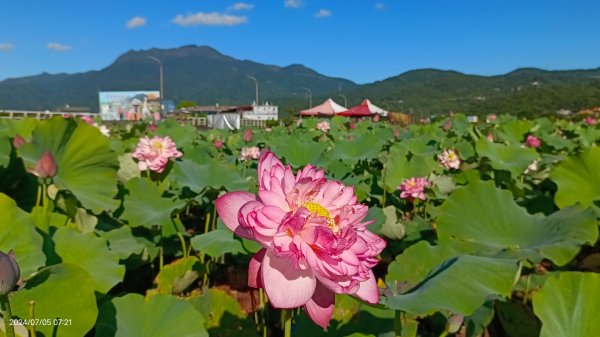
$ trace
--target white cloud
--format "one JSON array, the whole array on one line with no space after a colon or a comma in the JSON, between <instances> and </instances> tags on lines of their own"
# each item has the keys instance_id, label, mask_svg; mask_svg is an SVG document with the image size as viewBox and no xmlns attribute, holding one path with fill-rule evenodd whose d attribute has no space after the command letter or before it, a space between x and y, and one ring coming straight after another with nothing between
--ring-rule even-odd
<instances>
[{"instance_id":1,"label":"white cloud","mask_svg":"<svg viewBox=\"0 0 600 337\"><path fill-rule=\"evenodd\" d=\"M174 23L181 26L193 26L197 25L218 26L233 26L247 23L247 18L244 16L240 16L228 15L215 12L209 13L198 12L194 14L190 13L186 15L178 15L171 21Z\"/></svg>"},{"instance_id":2,"label":"white cloud","mask_svg":"<svg viewBox=\"0 0 600 337\"><path fill-rule=\"evenodd\" d=\"M377 10L382 10L386 7L385 6L383 3L379 2L375 4L374 8Z\"/></svg>"},{"instance_id":3,"label":"white cloud","mask_svg":"<svg viewBox=\"0 0 600 337\"><path fill-rule=\"evenodd\" d=\"M246 10L251 10L254 8L254 4L250 4L241 2L237 3L236 3L228 8L231 10L241 11Z\"/></svg>"},{"instance_id":4,"label":"white cloud","mask_svg":"<svg viewBox=\"0 0 600 337\"><path fill-rule=\"evenodd\" d=\"M58 43L52 42L51 42L46 45L47 49L55 51L67 51L73 48L70 46Z\"/></svg>"},{"instance_id":5,"label":"white cloud","mask_svg":"<svg viewBox=\"0 0 600 337\"><path fill-rule=\"evenodd\" d=\"M284 2L285 7L295 8L299 8L302 4L302 0L285 0L285 4Z\"/></svg>"},{"instance_id":6,"label":"white cloud","mask_svg":"<svg viewBox=\"0 0 600 337\"><path fill-rule=\"evenodd\" d=\"M316 12L314 16L318 18L323 18L332 16L332 15L331 11L325 9L321 9L317 13Z\"/></svg>"},{"instance_id":7,"label":"white cloud","mask_svg":"<svg viewBox=\"0 0 600 337\"><path fill-rule=\"evenodd\" d=\"M132 18L126 23L127 28L132 29L141 27L146 25L147 19L143 17L137 16Z\"/></svg>"},{"instance_id":8,"label":"white cloud","mask_svg":"<svg viewBox=\"0 0 600 337\"><path fill-rule=\"evenodd\" d=\"M15 46L9 43L0 43L0 51L10 51L14 49L15 47Z\"/></svg>"}]
</instances>

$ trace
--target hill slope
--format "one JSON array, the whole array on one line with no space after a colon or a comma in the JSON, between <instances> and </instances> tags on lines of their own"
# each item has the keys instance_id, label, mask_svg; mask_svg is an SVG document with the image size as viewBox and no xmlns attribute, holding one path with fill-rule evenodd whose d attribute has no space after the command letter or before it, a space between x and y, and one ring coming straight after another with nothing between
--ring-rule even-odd
<instances>
[{"instance_id":1,"label":"hill slope","mask_svg":"<svg viewBox=\"0 0 600 337\"><path fill-rule=\"evenodd\" d=\"M122 55L112 64L105 69L70 75L64 74L51 75L47 74L0 81L0 109L33 109L37 110L52 109L66 105L91 107L96 112L98 108L98 91L137 90L157 90L159 86L159 65L148 56L157 57L163 63L165 97L180 100L194 100L200 104L250 104L255 98L255 84L247 75L257 77L260 88L260 100L272 101L287 97L293 97L295 92L301 92L301 87L309 87L315 95L355 86L353 82L347 80L327 77L301 65L293 65L286 67L267 65L245 60L238 60L220 53L212 48L204 46L186 46L174 49L152 49L145 51L131 51Z\"/></svg>"}]
</instances>

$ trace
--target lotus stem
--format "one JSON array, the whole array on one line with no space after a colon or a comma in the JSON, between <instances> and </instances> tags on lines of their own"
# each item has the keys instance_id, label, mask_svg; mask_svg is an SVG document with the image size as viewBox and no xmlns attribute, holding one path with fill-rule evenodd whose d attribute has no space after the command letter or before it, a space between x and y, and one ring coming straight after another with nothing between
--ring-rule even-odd
<instances>
[{"instance_id":1,"label":"lotus stem","mask_svg":"<svg viewBox=\"0 0 600 337\"><path fill-rule=\"evenodd\" d=\"M30 321L35 321L35 301L31 300L30 302L29 300L29 315ZM37 336L35 326L34 324L29 325L30 337L35 337Z\"/></svg>"},{"instance_id":2,"label":"lotus stem","mask_svg":"<svg viewBox=\"0 0 600 337\"><path fill-rule=\"evenodd\" d=\"M402 316L401 318L402 312L399 310L395 310L394 315L395 313L394 321L394 325L395 335L398 337L402 336Z\"/></svg>"},{"instance_id":3,"label":"lotus stem","mask_svg":"<svg viewBox=\"0 0 600 337\"><path fill-rule=\"evenodd\" d=\"M183 257L186 258L188 257L187 250L187 246L185 240L185 239L181 233L179 232L177 232L177 234L179 238L181 245Z\"/></svg>"},{"instance_id":4,"label":"lotus stem","mask_svg":"<svg viewBox=\"0 0 600 337\"><path fill-rule=\"evenodd\" d=\"M292 310L287 309L283 310L282 315L284 326L284 337L291 337L292 324L293 314Z\"/></svg>"},{"instance_id":5,"label":"lotus stem","mask_svg":"<svg viewBox=\"0 0 600 337\"><path fill-rule=\"evenodd\" d=\"M41 206L42 190L42 186L40 185L38 185L38 188L36 200L36 204L37 206Z\"/></svg>"},{"instance_id":6,"label":"lotus stem","mask_svg":"<svg viewBox=\"0 0 600 337\"><path fill-rule=\"evenodd\" d=\"M382 208L386 208L387 190L385 182L386 177L387 165L383 164L382 182L383 188L382 204Z\"/></svg>"},{"instance_id":7,"label":"lotus stem","mask_svg":"<svg viewBox=\"0 0 600 337\"><path fill-rule=\"evenodd\" d=\"M14 328L11 321L12 315L8 294L0 295L0 312L3 317L6 334L7 337L15 337L15 333Z\"/></svg>"},{"instance_id":8,"label":"lotus stem","mask_svg":"<svg viewBox=\"0 0 600 337\"><path fill-rule=\"evenodd\" d=\"M42 185L42 194L43 206L43 214L46 215L47 213L48 204L47 187L46 183L45 181Z\"/></svg>"}]
</instances>

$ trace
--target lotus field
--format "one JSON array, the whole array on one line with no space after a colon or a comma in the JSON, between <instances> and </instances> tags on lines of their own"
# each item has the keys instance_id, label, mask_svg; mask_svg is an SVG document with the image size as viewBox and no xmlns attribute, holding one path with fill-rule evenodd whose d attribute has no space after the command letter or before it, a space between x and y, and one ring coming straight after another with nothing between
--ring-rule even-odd
<instances>
[{"instance_id":1,"label":"lotus field","mask_svg":"<svg viewBox=\"0 0 600 337\"><path fill-rule=\"evenodd\" d=\"M48 120L0 121L0 298L3 320L0 335L49 337L116 336L356 336L515 336L571 337L600 335L600 246L597 239L600 211L600 129L593 116L582 120L548 119L523 120L505 114L474 125L458 113L427 124L403 127L382 122L342 119L304 119L292 125L261 129L201 131L170 118L155 125L137 124L107 126L89 119L55 117Z\"/></svg>"}]
</instances>

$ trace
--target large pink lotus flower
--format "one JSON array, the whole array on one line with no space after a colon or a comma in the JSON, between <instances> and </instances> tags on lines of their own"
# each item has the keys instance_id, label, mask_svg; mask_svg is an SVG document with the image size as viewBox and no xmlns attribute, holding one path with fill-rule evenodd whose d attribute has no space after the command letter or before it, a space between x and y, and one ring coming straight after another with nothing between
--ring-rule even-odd
<instances>
[{"instance_id":1,"label":"large pink lotus flower","mask_svg":"<svg viewBox=\"0 0 600 337\"><path fill-rule=\"evenodd\" d=\"M133 158L138 159L138 166L140 170L144 171L148 169L159 173L163 172L171 158L178 158L182 156L181 152L177 150L176 144L167 136L164 137L156 136L151 139L146 136L141 138L133 154Z\"/></svg>"},{"instance_id":2,"label":"large pink lotus flower","mask_svg":"<svg viewBox=\"0 0 600 337\"><path fill-rule=\"evenodd\" d=\"M426 200L426 196L424 193L425 188L431 186L431 182L423 177L411 177L411 178L404 180L398 188L401 191L400 196L401 198L410 200L411 201L417 198L417 199Z\"/></svg>"},{"instance_id":3,"label":"large pink lotus flower","mask_svg":"<svg viewBox=\"0 0 600 337\"><path fill-rule=\"evenodd\" d=\"M352 187L344 186L341 182L327 180L323 170L319 170L310 164L295 175L289 165L285 167L271 151L265 151L261 156L258 167L258 196L245 192L230 192L216 199L216 208L223 221L236 235L259 242L264 248L253 257L249 265L248 286L256 288L264 288L273 306L277 308L294 308L303 306L313 321L325 329L332 316L336 293L354 295L370 303L378 303L379 295L376 279L371 269L379 262L376 257L386 245L384 240L365 229L372 221L364 221L369 207L358 203Z\"/></svg>"},{"instance_id":4,"label":"large pink lotus flower","mask_svg":"<svg viewBox=\"0 0 600 337\"><path fill-rule=\"evenodd\" d=\"M241 150L240 158L242 161L246 161L259 159L260 155L260 150L258 147L254 146L252 147L243 147Z\"/></svg>"},{"instance_id":5,"label":"large pink lotus flower","mask_svg":"<svg viewBox=\"0 0 600 337\"><path fill-rule=\"evenodd\" d=\"M456 151L452 149L448 149L443 151L441 155L438 155L438 159L443 167L447 169L459 169L461 162L459 157Z\"/></svg>"},{"instance_id":6,"label":"large pink lotus flower","mask_svg":"<svg viewBox=\"0 0 600 337\"><path fill-rule=\"evenodd\" d=\"M541 144L541 140L535 136L531 135L528 135L526 139L526 145L529 147L534 148L538 148Z\"/></svg>"},{"instance_id":7,"label":"large pink lotus flower","mask_svg":"<svg viewBox=\"0 0 600 337\"><path fill-rule=\"evenodd\" d=\"M329 122L325 121L322 121L316 124L316 129L321 131L325 133L329 131L330 130L330 126Z\"/></svg>"}]
</instances>

